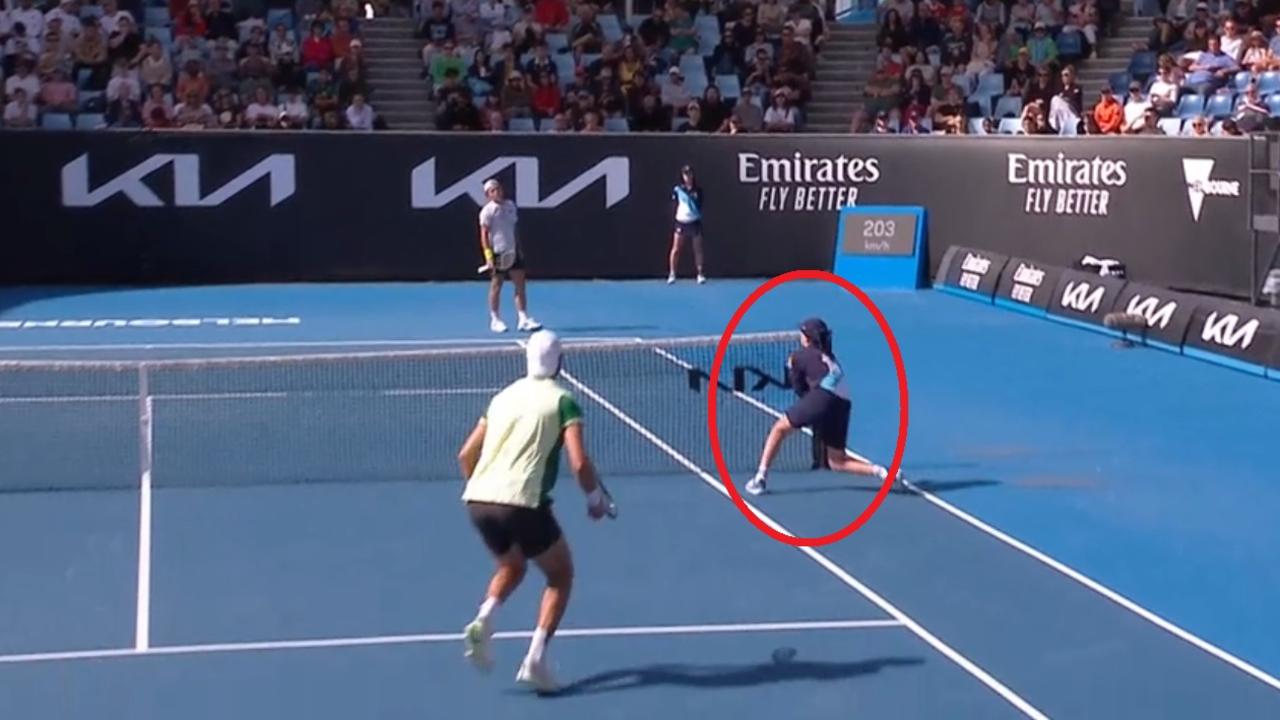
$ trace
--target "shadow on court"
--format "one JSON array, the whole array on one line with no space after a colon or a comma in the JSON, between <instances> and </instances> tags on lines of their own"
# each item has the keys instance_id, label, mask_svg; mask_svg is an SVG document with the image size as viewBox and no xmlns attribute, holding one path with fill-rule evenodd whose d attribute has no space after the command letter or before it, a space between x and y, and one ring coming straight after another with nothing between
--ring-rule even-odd
<instances>
[{"instance_id":1,"label":"shadow on court","mask_svg":"<svg viewBox=\"0 0 1280 720\"><path fill-rule=\"evenodd\" d=\"M944 494L968 489L988 487L1000 485L998 480L976 478L944 481L911 480L911 484L918 489L934 494ZM845 492L878 493L880 489L879 485L851 485L839 485L769 488L769 493L775 495L800 495ZM890 494L899 495L912 495L912 492L892 489Z\"/></svg>"},{"instance_id":2,"label":"shadow on court","mask_svg":"<svg viewBox=\"0 0 1280 720\"><path fill-rule=\"evenodd\" d=\"M886 668L918 666L924 663L923 659L916 657L888 657L853 662L779 661L739 665L654 664L636 668L613 670L579 680L565 687L558 693L558 697L603 693L659 686L672 686L708 689L743 687L798 681L837 681L875 674Z\"/></svg>"}]
</instances>

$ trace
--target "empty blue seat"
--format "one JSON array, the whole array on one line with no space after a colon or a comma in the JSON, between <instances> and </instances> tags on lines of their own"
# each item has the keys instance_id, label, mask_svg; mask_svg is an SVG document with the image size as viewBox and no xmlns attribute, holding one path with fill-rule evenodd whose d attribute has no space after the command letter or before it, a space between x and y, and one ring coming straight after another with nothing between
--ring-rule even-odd
<instances>
[{"instance_id":1,"label":"empty blue seat","mask_svg":"<svg viewBox=\"0 0 1280 720\"><path fill-rule=\"evenodd\" d=\"M50 130L68 130L73 128L71 115L64 113L46 113L41 117L40 124L42 128Z\"/></svg>"},{"instance_id":2,"label":"empty blue seat","mask_svg":"<svg viewBox=\"0 0 1280 720\"><path fill-rule=\"evenodd\" d=\"M268 31L273 32L275 27L282 24L287 28L291 30L295 27L294 15L292 10L285 8L276 8L268 11L266 21Z\"/></svg>"},{"instance_id":3,"label":"empty blue seat","mask_svg":"<svg viewBox=\"0 0 1280 720\"><path fill-rule=\"evenodd\" d=\"M1011 116L1017 118L1021 114L1023 103L1021 96L1012 96L1004 95L997 102L992 115L996 118L1003 118Z\"/></svg>"},{"instance_id":4,"label":"empty blue seat","mask_svg":"<svg viewBox=\"0 0 1280 720\"><path fill-rule=\"evenodd\" d=\"M518 117L509 119L508 126L508 131L513 132L535 132L535 126L532 118L524 117Z\"/></svg>"},{"instance_id":5,"label":"empty blue seat","mask_svg":"<svg viewBox=\"0 0 1280 720\"><path fill-rule=\"evenodd\" d=\"M1235 102L1236 94L1228 92L1221 92L1210 97L1205 105L1203 114L1213 119L1219 119L1231 116Z\"/></svg>"},{"instance_id":6,"label":"empty blue seat","mask_svg":"<svg viewBox=\"0 0 1280 720\"><path fill-rule=\"evenodd\" d=\"M738 100L741 96L741 86L739 77L736 75L717 75L715 78L715 84L724 99L729 100Z\"/></svg>"},{"instance_id":7,"label":"empty blue seat","mask_svg":"<svg viewBox=\"0 0 1280 720\"><path fill-rule=\"evenodd\" d=\"M1108 82L1114 93L1122 95L1127 94L1129 85L1132 79L1128 72L1119 72L1110 74Z\"/></svg>"},{"instance_id":8,"label":"empty blue seat","mask_svg":"<svg viewBox=\"0 0 1280 720\"><path fill-rule=\"evenodd\" d=\"M107 127L105 116L100 113L81 113L75 117L75 125L77 129L99 129Z\"/></svg>"},{"instance_id":9,"label":"empty blue seat","mask_svg":"<svg viewBox=\"0 0 1280 720\"><path fill-rule=\"evenodd\" d=\"M1258 85L1260 93L1264 95L1269 95L1280 90L1280 72L1274 71L1268 71L1261 74L1258 79Z\"/></svg>"},{"instance_id":10,"label":"empty blue seat","mask_svg":"<svg viewBox=\"0 0 1280 720\"><path fill-rule=\"evenodd\" d=\"M1183 95L1179 100L1175 110L1177 117L1184 119L1189 118L1203 114L1205 106L1206 100L1204 96L1192 93L1188 93Z\"/></svg>"},{"instance_id":11,"label":"empty blue seat","mask_svg":"<svg viewBox=\"0 0 1280 720\"><path fill-rule=\"evenodd\" d=\"M162 6L158 7L150 6L145 9L144 19L144 23L147 28L164 27L169 27L171 24L171 20L167 6Z\"/></svg>"},{"instance_id":12,"label":"empty blue seat","mask_svg":"<svg viewBox=\"0 0 1280 720\"><path fill-rule=\"evenodd\" d=\"M630 132L629 124L626 118L616 117L611 117L605 119L604 126L605 130L609 132Z\"/></svg>"},{"instance_id":13,"label":"empty blue seat","mask_svg":"<svg viewBox=\"0 0 1280 720\"><path fill-rule=\"evenodd\" d=\"M1156 53L1148 51L1140 51L1134 53L1129 63L1128 70L1129 74L1134 77L1140 79L1145 79L1151 76L1155 72L1157 65L1157 60Z\"/></svg>"},{"instance_id":14,"label":"empty blue seat","mask_svg":"<svg viewBox=\"0 0 1280 720\"><path fill-rule=\"evenodd\" d=\"M1272 117L1280 117L1280 94L1274 94L1266 97L1266 105L1268 108Z\"/></svg>"}]
</instances>

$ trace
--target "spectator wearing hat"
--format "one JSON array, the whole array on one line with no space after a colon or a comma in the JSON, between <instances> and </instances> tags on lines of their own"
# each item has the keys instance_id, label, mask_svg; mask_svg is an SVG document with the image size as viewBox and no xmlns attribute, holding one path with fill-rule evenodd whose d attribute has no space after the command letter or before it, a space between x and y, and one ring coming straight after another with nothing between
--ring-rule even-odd
<instances>
[{"instance_id":1,"label":"spectator wearing hat","mask_svg":"<svg viewBox=\"0 0 1280 720\"><path fill-rule=\"evenodd\" d=\"M771 133L788 133L793 132L797 129L798 117L796 110L791 103L790 95L784 90L780 89L773 92L771 104L764 114L763 121L765 131Z\"/></svg>"},{"instance_id":2,"label":"spectator wearing hat","mask_svg":"<svg viewBox=\"0 0 1280 720\"><path fill-rule=\"evenodd\" d=\"M686 86L683 74L678 66L674 65L668 69L668 81L662 87L661 93L662 105L674 109L680 109L685 108L692 97Z\"/></svg>"},{"instance_id":3,"label":"spectator wearing hat","mask_svg":"<svg viewBox=\"0 0 1280 720\"><path fill-rule=\"evenodd\" d=\"M1044 21L1037 21L1033 28L1033 32L1027 43L1031 64L1039 69L1046 69L1055 64L1058 57L1058 49L1055 41L1051 35L1049 27Z\"/></svg>"},{"instance_id":4,"label":"spectator wearing hat","mask_svg":"<svg viewBox=\"0 0 1280 720\"><path fill-rule=\"evenodd\" d=\"M1109 84L1104 84L1100 91L1100 99L1093 109L1092 117L1100 134L1121 134L1125 124L1125 109L1114 96L1113 90Z\"/></svg>"}]
</instances>

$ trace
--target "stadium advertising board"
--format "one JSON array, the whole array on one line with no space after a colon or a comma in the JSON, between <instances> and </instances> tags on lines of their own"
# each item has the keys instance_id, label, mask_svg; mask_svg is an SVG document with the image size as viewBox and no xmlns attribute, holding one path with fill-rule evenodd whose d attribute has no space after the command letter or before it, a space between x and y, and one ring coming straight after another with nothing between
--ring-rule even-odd
<instances>
[{"instance_id":1,"label":"stadium advertising board","mask_svg":"<svg viewBox=\"0 0 1280 720\"><path fill-rule=\"evenodd\" d=\"M1140 339L1147 344L1179 353L1196 308L1200 301L1199 297L1175 292L1154 286L1130 282L1123 288L1112 311L1142 316L1147 330L1139 338L1130 333L1131 339Z\"/></svg>"},{"instance_id":2,"label":"stadium advertising board","mask_svg":"<svg viewBox=\"0 0 1280 720\"><path fill-rule=\"evenodd\" d=\"M1258 374L1264 374L1267 366L1273 363L1277 343L1280 339L1280 311L1217 299L1204 299L1195 310L1183 346L1183 353Z\"/></svg>"},{"instance_id":3,"label":"stadium advertising board","mask_svg":"<svg viewBox=\"0 0 1280 720\"><path fill-rule=\"evenodd\" d=\"M989 251L966 247L952 246L946 251L938 272L938 286L956 294L968 295L989 301L993 299L1002 272L1008 260L1007 256Z\"/></svg>"},{"instance_id":4,"label":"stadium advertising board","mask_svg":"<svg viewBox=\"0 0 1280 720\"><path fill-rule=\"evenodd\" d=\"M0 152L23 172L4 194L7 228L15 237L41 238L12 249L0 273L2 282L101 283L327 280L474 279L477 260L476 227L483 180L500 178L520 208L529 272L544 278L664 277L672 214L671 191L684 164L692 165L704 190L708 270L713 277L770 276L801 268L831 269L839 210L851 205L924 206L929 214L930 275L936 276L948 246L979 247L1034 262L1072 268L1086 254L1124 262L1131 278L1156 285L1240 296L1249 294L1251 249L1242 183L1247 175L1248 145L1235 139L1129 138L906 138L867 136L530 135L373 133L67 133L0 133Z\"/></svg>"},{"instance_id":5,"label":"stadium advertising board","mask_svg":"<svg viewBox=\"0 0 1280 720\"><path fill-rule=\"evenodd\" d=\"M1104 327L1106 314L1110 313L1127 284L1125 280L1114 277L1107 277L1072 269L1063 269L1048 305L1048 313L1051 318L1074 324L1087 324L1098 327Z\"/></svg>"},{"instance_id":6,"label":"stadium advertising board","mask_svg":"<svg viewBox=\"0 0 1280 720\"><path fill-rule=\"evenodd\" d=\"M1011 257L1007 263L998 283L994 299L995 304L1012 309L1039 315L1045 314L1052 300L1053 292L1057 285L1058 278L1063 272L1063 268L1018 257Z\"/></svg>"}]
</instances>

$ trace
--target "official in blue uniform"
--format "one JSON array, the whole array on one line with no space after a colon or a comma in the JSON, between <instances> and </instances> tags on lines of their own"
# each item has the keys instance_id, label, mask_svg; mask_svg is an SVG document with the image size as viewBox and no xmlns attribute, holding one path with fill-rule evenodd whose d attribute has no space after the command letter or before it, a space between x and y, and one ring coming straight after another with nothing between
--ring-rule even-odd
<instances>
[{"instance_id":1,"label":"official in blue uniform","mask_svg":"<svg viewBox=\"0 0 1280 720\"><path fill-rule=\"evenodd\" d=\"M831 331L821 318L809 318L800 325L801 348L789 356L787 366L788 380L798 396L797 400L775 424L766 439L758 471L746 487L747 492L757 496L765 492L768 470L785 437L796 429L810 427L817 441L825 447L827 463L831 469L842 472L873 476L882 481L889 475L887 467L855 460L846 454L845 449L852 406L844 371L833 351Z\"/></svg>"}]
</instances>

